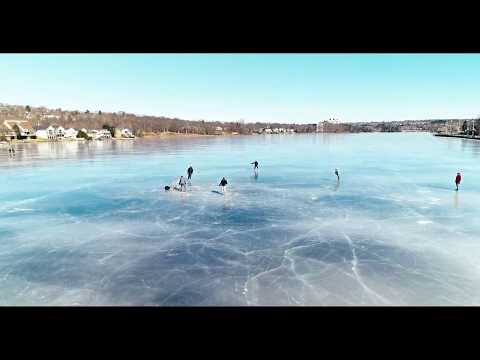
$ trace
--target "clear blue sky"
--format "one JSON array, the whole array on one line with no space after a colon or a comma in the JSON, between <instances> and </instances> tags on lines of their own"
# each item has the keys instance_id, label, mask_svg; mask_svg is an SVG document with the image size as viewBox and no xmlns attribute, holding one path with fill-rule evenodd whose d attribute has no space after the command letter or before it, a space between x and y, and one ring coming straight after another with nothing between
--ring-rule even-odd
<instances>
[{"instance_id":1,"label":"clear blue sky","mask_svg":"<svg viewBox=\"0 0 480 360\"><path fill-rule=\"evenodd\" d=\"M71 110L110 111L122 111L148 115L160 115L190 119L234 121L242 118L249 122L268 121L307 123L335 117L343 121L384 121L410 119L472 117L480 114L480 54L80 54L0 54L0 102L22 105L41 106Z\"/></svg>"}]
</instances>

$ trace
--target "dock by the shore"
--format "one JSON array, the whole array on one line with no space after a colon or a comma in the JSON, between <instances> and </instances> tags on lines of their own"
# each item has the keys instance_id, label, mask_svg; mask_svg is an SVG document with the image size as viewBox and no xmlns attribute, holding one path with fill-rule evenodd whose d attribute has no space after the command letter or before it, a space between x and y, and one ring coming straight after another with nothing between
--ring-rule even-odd
<instances>
[{"instance_id":1,"label":"dock by the shore","mask_svg":"<svg viewBox=\"0 0 480 360\"><path fill-rule=\"evenodd\" d=\"M434 134L434 136L443 137L449 137L460 138L476 140L480 140L480 137L476 136L461 135L457 135L441 134Z\"/></svg>"}]
</instances>

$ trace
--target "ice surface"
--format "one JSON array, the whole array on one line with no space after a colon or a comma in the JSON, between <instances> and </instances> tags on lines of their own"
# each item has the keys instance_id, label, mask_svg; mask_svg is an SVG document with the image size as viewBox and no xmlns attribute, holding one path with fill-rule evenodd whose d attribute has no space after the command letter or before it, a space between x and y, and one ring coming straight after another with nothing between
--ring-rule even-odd
<instances>
[{"instance_id":1,"label":"ice surface","mask_svg":"<svg viewBox=\"0 0 480 360\"><path fill-rule=\"evenodd\" d=\"M159 140L111 141L92 143L50 143L17 145L17 157L10 159L4 147L0 151L0 305L409 305L480 305L480 224L478 220L480 195L478 166L480 143L468 140L437 138L427 134L373 134L319 135L257 136ZM195 169L188 193L165 192L163 188L185 173L190 164ZM213 193L224 175L228 181L227 191L223 196ZM455 192L453 180L457 171L462 171L463 179L459 192ZM250 163L259 160L259 175L255 177ZM339 184L333 171L339 168L341 179Z\"/></svg>"}]
</instances>

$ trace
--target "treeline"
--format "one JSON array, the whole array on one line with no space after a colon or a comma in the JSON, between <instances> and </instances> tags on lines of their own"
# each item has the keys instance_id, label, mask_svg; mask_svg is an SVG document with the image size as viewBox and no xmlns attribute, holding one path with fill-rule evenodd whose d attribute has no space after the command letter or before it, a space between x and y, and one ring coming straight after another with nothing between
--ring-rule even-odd
<instances>
[{"instance_id":1,"label":"treeline","mask_svg":"<svg viewBox=\"0 0 480 360\"><path fill-rule=\"evenodd\" d=\"M217 133L216 127L221 127L223 132L235 132L241 134L249 134L260 131L264 128L278 128L293 129L297 132L316 132L316 124L301 124L267 123L258 122L254 123L246 123L242 121L232 122L219 122L200 120L188 120L158 116L140 116L123 112L111 113L83 111L67 111L60 109L52 109L15 106L11 106L7 112L3 111L0 115L2 121L7 118L24 119L30 120L34 128L43 129L51 125L59 125L65 128L86 129L101 129L105 124L118 129L127 128L133 131L135 135L141 136L142 134L168 132L212 135Z\"/></svg>"},{"instance_id":2,"label":"treeline","mask_svg":"<svg viewBox=\"0 0 480 360\"><path fill-rule=\"evenodd\" d=\"M125 128L131 129L136 136L144 134L168 132L194 134L213 135L217 133L217 127L221 127L223 132L235 132L241 134L249 134L260 131L264 128L293 128L297 132L315 132L316 128L315 125L301 125L273 123L275 124L263 123L223 122L217 122L201 120L186 120L175 118L147 116L138 116L131 114L120 115L116 114L80 114L59 118L58 123L64 127L68 127L92 129L97 129L107 124L118 129ZM41 125L49 126L49 121L44 120Z\"/></svg>"}]
</instances>

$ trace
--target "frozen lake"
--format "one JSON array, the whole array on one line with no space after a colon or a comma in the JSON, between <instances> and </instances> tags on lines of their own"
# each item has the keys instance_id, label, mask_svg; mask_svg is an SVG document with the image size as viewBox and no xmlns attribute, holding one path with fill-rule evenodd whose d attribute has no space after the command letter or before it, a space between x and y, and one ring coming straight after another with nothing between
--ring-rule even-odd
<instances>
[{"instance_id":1,"label":"frozen lake","mask_svg":"<svg viewBox=\"0 0 480 360\"><path fill-rule=\"evenodd\" d=\"M0 305L426 305L480 305L480 141L441 138L419 133L376 134L332 134L247 136L159 140L111 141L91 143L50 143L18 145L16 158L10 159L4 145L0 150ZM162 189L184 173L190 164L195 170L187 193L166 192ZM223 175L230 182L225 196L213 193ZM463 180L459 193L453 191L456 171L462 171ZM255 178L250 163L259 160L259 176ZM341 179L338 184L333 171L339 168Z\"/></svg>"}]
</instances>

